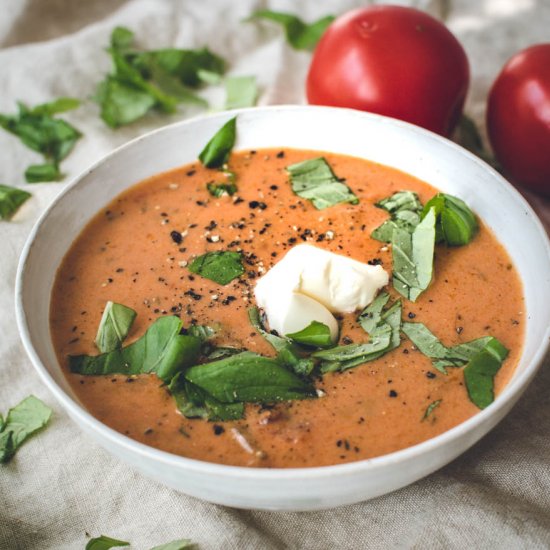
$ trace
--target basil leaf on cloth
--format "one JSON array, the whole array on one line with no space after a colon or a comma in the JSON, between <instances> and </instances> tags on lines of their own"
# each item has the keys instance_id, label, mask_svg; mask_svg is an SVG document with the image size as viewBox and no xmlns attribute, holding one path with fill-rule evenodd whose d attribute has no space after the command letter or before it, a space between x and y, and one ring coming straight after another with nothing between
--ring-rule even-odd
<instances>
[{"instance_id":1,"label":"basil leaf on cloth","mask_svg":"<svg viewBox=\"0 0 550 550\"><path fill-rule=\"evenodd\" d=\"M0 463L6 463L12 458L20 446L32 435L44 427L50 421L52 410L48 407L39 399L31 395L9 410L4 420L0 414Z\"/></svg>"},{"instance_id":2,"label":"basil leaf on cloth","mask_svg":"<svg viewBox=\"0 0 550 550\"><path fill-rule=\"evenodd\" d=\"M112 548L130 546L130 542L115 539L104 535L94 538L90 539L86 545L85 550L109 550Z\"/></svg>"},{"instance_id":3,"label":"basil leaf on cloth","mask_svg":"<svg viewBox=\"0 0 550 550\"><path fill-rule=\"evenodd\" d=\"M286 13L267 10L260 10L253 13L246 21L261 20L261 19L271 21L282 26L285 32L287 41L295 50L313 50L329 25L334 21L335 17L331 15L325 16L310 24L305 23L299 18L294 15Z\"/></svg>"},{"instance_id":4,"label":"basil leaf on cloth","mask_svg":"<svg viewBox=\"0 0 550 550\"><path fill-rule=\"evenodd\" d=\"M303 380L282 365L276 360L250 352L245 352L217 361L191 367L185 371L184 375L186 379L223 403L259 402L262 403L316 397L315 389L311 382Z\"/></svg>"},{"instance_id":5,"label":"basil leaf on cloth","mask_svg":"<svg viewBox=\"0 0 550 550\"><path fill-rule=\"evenodd\" d=\"M436 242L444 242L450 246L461 246L467 244L473 239L479 228L477 220L474 214L468 206L460 199L451 195L442 193L438 193L425 205L422 216L425 217L431 208L435 208L436 220Z\"/></svg>"},{"instance_id":6,"label":"basil leaf on cloth","mask_svg":"<svg viewBox=\"0 0 550 550\"><path fill-rule=\"evenodd\" d=\"M75 128L63 119L53 118L57 114L76 108L81 104L78 100L71 98L60 98L52 102L43 104L30 108L19 101L19 111L17 115L0 115L0 127L16 136L30 149L43 155L46 162L40 165L31 165L25 172L26 182L31 183L54 181L59 180L62 176L59 166L61 162L71 151L82 134Z\"/></svg>"},{"instance_id":7,"label":"basil leaf on cloth","mask_svg":"<svg viewBox=\"0 0 550 550\"><path fill-rule=\"evenodd\" d=\"M99 326L95 341L96 345L100 352L104 353L112 351L120 347L127 336L132 326L137 314L134 310L124 305L108 301L105 307Z\"/></svg>"},{"instance_id":8,"label":"basil leaf on cloth","mask_svg":"<svg viewBox=\"0 0 550 550\"><path fill-rule=\"evenodd\" d=\"M231 251L217 251L213 252L209 252L197 257L188 265L188 269L193 273L222 285L227 285L233 280L241 276L244 272L244 268L242 264L242 258L240 253Z\"/></svg>"},{"instance_id":9,"label":"basil leaf on cloth","mask_svg":"<svg viewBox=\"0 0 550 550\"><path fill-rule=\"evenodd\" d=\"M340 179L336 177L327 161L322 157L310 159L285 167L289 175L293 192L303 198L310 200L315 208L321 210L342 203L348 202L356 205L360 201L347 186Z\"/></svg>"},{"instance_id":10,"label":"basil leaf on cloth","mask_svg":"<svg viewBox=\"0 0 550 550\"><path fill-rule=\"evenodd\" d=\"M0 219L9 220L17 212L21 205L27 201L32 195L26 191L13 187L1 184L0 185Z\"/></svg>"},{"instance_id":11,"label":"basil leaf on cloth","mask_svg":"<svg viewBox=\"0 0 550 550\"><path fill-rule=\"evenodd\" d=\"M236 116L226 122L211 139L206 145L199 155L199 159L206 168L220 168L225 165L234 146L236 138Z\"/></svg>"},{"instance_id":12,"label":"basil leaf on cloth","mask_svg":"<svg viewBox=\"0 0 550 550\"><path fill-rule=\"evenodd\" d=\"M71 372L86 375L123 374L129 375L134 374L154 373L165 382L169 382L176 373L189 366L197 363L200 353L202 342L198 337L180 334L182 329L182 323L180 319L174 316L165 316L157 319L148 329L143 336L128 346L95 356L81 355L69 356L69 367Z\"/></svg>"},{"instance_id":13,"label":"basil leaf on cloth","mask_svg":"<svg viewBox=\"0 0 550 550\"><path fill-rule=\"evenodd\" d=\"M234 76L225 79L226 100L225 107L226 110L255 106L258 94L258 90L255 76Z\"/></svg>"}]
</instances>

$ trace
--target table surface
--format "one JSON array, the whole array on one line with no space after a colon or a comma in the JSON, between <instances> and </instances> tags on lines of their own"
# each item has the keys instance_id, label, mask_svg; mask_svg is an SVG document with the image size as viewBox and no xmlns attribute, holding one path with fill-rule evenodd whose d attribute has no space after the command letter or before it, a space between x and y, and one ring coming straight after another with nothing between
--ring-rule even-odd
<instances>
[{"instance_id":1,"label":"table surface","mask_svg":"<svg viewBox=\"0 0 550 550\"><path fill-rule=\"evenodd\" d=\"M371 501L324 512L306 513L273 513L230 509L193 499L152 482L113 457L80 432L42 384L23 351L14 323L14 280L19 254L35 220L72 177L115 147L158 126L189 116L184 110L173 116L154 115L130 126L111 132L99 119L97 106L89 101L65 117L85 134L63 165L68 177L60 184L24 185L23 170L38 158L5 132L0 133L0 182L28 189L34 195L12 222L0 222L0 412L4 412L32 392L55 410L50 427L25 445L10 463L0 467L0 549L83 549L90 535L104 534L133 542L132 548L147 548L178 538L191 538L201 549L443 548L549 548L550 544L550 367L548 360L518 405L489 435L445 468L406 488ZM88 3L65 0L18 0L3 3L0 24L0 113L13 112L17 99L36 105L64 95L89 99L100 76L109 70L109 60L103 49L114 26L124 25L134 29L143 47L195 47L206 45L231 60L230 74L256 74L261 90L259 104L304 103L303 84L311 54L291 50L275 28L240 22L255 9L267 8L299 14L308 21L329 13L337 14L366 3L355 0L239 0L172 0L96 0ZM486 94L499 69L513 53L533 43L548 41L550 0L412 0L399 3L419 6L445 21L463 44L471 61L472 83L465 111L479 123L482 133ZM546 225L550 230L550 201L524 193ZM215 106L224 102L220 91L213 90L209 98Z\"/></svg>"}]
</instances>

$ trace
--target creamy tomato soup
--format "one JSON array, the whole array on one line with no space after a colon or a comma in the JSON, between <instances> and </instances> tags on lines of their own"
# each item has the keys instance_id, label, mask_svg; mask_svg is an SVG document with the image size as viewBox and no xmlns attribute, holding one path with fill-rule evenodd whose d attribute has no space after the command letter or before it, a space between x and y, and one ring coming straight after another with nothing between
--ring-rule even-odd
<instances>
[{"instance_id":1,"label":"creamy tomato soup","mask_svg":"<svg viewBox=\"0 0 550 550\"><path fill-rule=\"evenodd\" d=\"M361 159L327 153L322 156L360 199L358 204L339 204L321 211L292 192L285 167L293 163L320 156L318 152L283 149L233 152L229 164L237 179L238 193L215 198L207 190L206 183L225 180L223 174L196 163L153 177L126 190L92 219L67 253L56 277L51 304L51 329L55 348L71 385L81 402L95 417L116 430L146 444L182 456L224 464L263 467L306 467L338 464L383 455L427 440L461 423L479 411L467 394L462 368L449 368L447 376L433 368L432 362L403 335L400 346L379 358L341 373L327 373L314 379L320 397L266 405L247 404L243 420L216 422L183 417L166 385L154 374L87 376L69 372L67 355L99 353L93 343L106 301L110 300L133 308L138 314L125 345L140 337L158 316L179 315L185 328L192 324L215 326L214 345L238 347L272 357L275 351L250 324L246 310L254 304L254 283L297 244L306 243L364 262L379 263L391 274L392 260L391 247L370 237L371 232L388 218L388 213L373 204L403 189L416 192L424 204L438 191L434 187L396 170ZM402 298L404 320L424 323L447 347L491 334L511 351L494 379L496 396L510 379L521 352L525 318L521 284L509 256L480 220L480 230L468 245L459 247L436 246L434 276L430 286L414 303L401 297L389 284L387 288L393 299ZM242 251L245 274L224 286L190 272L187 265L195 256L217 250ZM358 312L339 316L341 345L369 339L357 322Z\"/></svg>"}]
</instances>

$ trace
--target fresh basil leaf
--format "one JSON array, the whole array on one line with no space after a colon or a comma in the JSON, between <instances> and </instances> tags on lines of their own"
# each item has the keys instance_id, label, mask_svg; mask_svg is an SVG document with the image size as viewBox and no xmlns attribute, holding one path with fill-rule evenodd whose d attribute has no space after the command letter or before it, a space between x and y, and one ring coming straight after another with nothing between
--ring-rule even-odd
<instances>
[{"instance_id":1,"label":"fresh basil leaf","mask_svg":"<svg viewBox=\"0 0 550 550\"><path fill-rule=\"evenodd\" d=\"M481 351L474 355L464 369L464 377L469 397L474 404L481 409L484 409L494 401L494 378L501 367L503 362L507 357L509 352L497 339L492 338Z\"/></svg>"},{"instance_id":2,"label":"fresh basil leaf","mask_svg":"<svg viewBox=\"0 0 550 550\"><path fill-rule=\"evenodd\" d=\"M221 346L219 347L215 347L208 351L204 356L209 360L213 360L220 359L232 356L245 351L244 349L225 346Z\"/></svg>"},{"instance_id":3,"label":"fresh basil leaf","mask_svg":"<svg viewBox=\"0 0 550 550\"><path fill-rule=\"evenodd\" d=\"M231 171L226 169L221 171L227 179L227 183L221 183L211 182L207 183L207 189L212 196L216 197L220 197L226 194L230 196L236 193L238 189L236 183L236 174Z\"/></svg>"},{"instance_id":4,"label":"fresh basil leaf","mask_svg":"<svg viewBox=\"0 0 550 550\"><path fill-rule=\"evenodd\" d=\"M301 351L287 338L273 334L265 330L261 321L258 308L253 307L248 310L249 319L252 325L261 336L274 348L277 353L277 359L280 364L288 366L297 374L301 376L306 376L310 374L315 366L315 360L308 357L302 357Z\"/></svg>"},{"instance_id":5,"label":"fresh basil leaf","mask_svg":"<svg viewBox=\"0 0 550 550\"><path fill-rule=\"evenodd\" d=\"M371 233L371 237L382 242L391 242L394 229L400 228L411 233L421 220L422 206L416 193L409 191L400 191L376 203L375 206L386 210L392 217L385 222Z\"/></svg>"},{"instance_id":6,"label":"fresh basil leaf","mask_svg":"<svg viewBox=\"0 0 550 550\"><path fill-rule=\"evenodd\" d=\"M234 146L236 138L236 116L226 122L211 139L206 145L199 155L199 159L203 165L209 168L220 168L227 163L231 151Z\"/></svg>"},{"instance_id":7,"label":"fresh basil leaf","mask_svg":"<svg viewBox=\"0 0 550 550\"><path fill-rule=\"evenodd\" d=\"M134 33L129 29L125 27L118 26L112 31L110 41L111 47L120 51L125 50L129 48L133 45L134 39Z\"/></svg>"},{"instance_id":8,"label":"fresh basil leaf","mask_svg":"<svg viewBox=\"0 0 550 550\"><path fill-rule=\"evenodd\" d=\"M94 99L98 102L101 108L101 117L107 125L113 128L132 123L145 115L155 104L155 99L146 92L138 90L132 86L120 81L113 77L109 76L99 85Z\"/></svg>"},{"instance_id":9,"label":"fresh basil leaf","mask_svg":"<svg viewBox=\"0 0 550 550\"><path fill-rule=\"evenodd\" d=\"M225 79L226 100L225 107L228 110L254 106L256 102L258 91L255 76L238 76L234 77L229 77Z\"/></svg>"},{"instance_id":10,"label":"fresh basil leaf","mask_svg":"<svg viewBox=\"0 0 550 550\"><path fill-rule=\"evenodd\" d=\"M291 14L266 10L260 10L253 13L248 20L255 20L262 19L271 21L281 25L284 29L287 41L295 50L313 50L321 37L329 25L334 21L335 17L331 15L323 17L311 24L307 24L297 17Z\"/></svg>"},{"instance_id":11,"label":"fresh basil leaf","mask_svg":"<svg viewBox=\"0 0 550 550\"><path fill-rule=\"evenodd\" d=\"M191 325L187 331L187 334L194 337L202 341L200 342L205 342L212 338L216 333L215 329L209 326L205 325Z\"/></svg>"},{"instance_id":12,"label":"fresh basil leaf","mask_svg":"<svg viewBox=\"0 0 550 550\"><path fill-rule=\"evenodd\" d=\"M416 348L422 353L428 357L434 359L447 359L450 349L443 345L437 337L422 323L416 323L406 322L402 324L402 330L406 336L410 339Z\"/></svg>"},{"instance_id":13,"label":"fresh basil leaf","mask_svg":"<svg viewBox=\"0 0 550 550\"><path fill-rule=\"evenodd\" d=\"M42 154L46 162L42 165L30 166L25 174L28 182L54 181L60 178L59 163L70 153L77 141L81 137L81 133L67 122L52 115L72 109L79 105L79 101L71 98L61 98L51 103L43 104L31 109L19 102L19 113L15 115L0 115L0 127L16 136L29 148Z\"/></svg>"},{"instance_id":14,"label":"fresh basil leaf","mask_svg":"<svg viewBox=\"0 0 550 550\"><path fill-rule=\"evenodd\" d=\"M128 346L95 356L82 355L74 356L69 356L69 367L71 372L85 375L124 374L129 375L133 374L154 373L165 382L169 382L177 372L197 362L200 352L201 340L195 337L181 334L182 326L181 320L174 316L160 317L150 326L143 336Z\"/></svg>"},{"instance_id":15,"label":"fresh basil leaf","mask_svg":"<svg viewBox=\"0 0 550 550\"><path fill-rule=\"evenodd\" d=\"M32 165L27 168L24 174L27 182L31 183L50 182L59 180L62 175L57 165L52 163L46 163L41 165Z\"/></svg>"},{"instance_id":16,"label":"fresh basil leaf","mask_svg":"<svg viewBox=\"0 0 550 550\"><path fill-rule=\"evenodd\" d=\"M168 387L176 402L179 411L187 418L200 418L212 421L224 421L241 419L244 415L244 407L243 403L222 403L200 387L190 382L184 377L183 373L179 373L173 378Z\"/></svg>"},{"instance_id":17,"label":"fresh basil leaf","mask_svg":"<svg viewBox=\"0 0 550 550\"><path fill-rule=\"evenodd\" d=\"M323 157L319 157L290 165L286 169L289 174L293 192L303 198L310 200L316 209L321 210L342 203L348 202L354 204L358 204L359 200L347 186L343 183L341 179L337 178L329 165Z\"/></svg>"},{"instance_id":18,"label":"fresh basil leaf","mask_svg":"<svg viewBox=\"0 0 550 550\"><path fill-rule=\"evenodd\" d=\"M52 410L48 407L40 400L32 395L31 395L9 410L5 418L0 423L0 463L6 463L11 459L19 447L32 435L44 427L50 421Z\"/></svg>"},{"instance_id":19,"label":"fresh basil leaf","mask_svg":"<svg viewBox=\"0 0 550 550\"><path fill-rule=\"evenodd\" d=\"M424 218L430 209L434 208L436 216L436 232L437 242L444 241L447 245L454 246L459 246L464 245L470 242L477 232L479 228L476 217L466 204L459 198L443 193L438 193L425 205L423 213Z\"/></svg>"},{"instance_id":20,"label":"fresh basil leaf","mask_svg":"<svg viewBox=\"0 0 550 550\"><path fill-rule=\"evenodd\" d=\"M399 227L394 229L392 239L393 275L393 284L395 289L405 297L414 302L423 291L427 289L431 281L433 273L433 264L435 241L435 213L433 207L425 217L414 229L412 233Z\"/></svg>"},{"instance_id":21,"label":"fresh basil leaf","mask_svg":"<svg viewBox=\"0 0 550 550\"><path fill-rule=\"evenodd\" d=\"M303 345L322 348L330 347L332 345L332 341L329 327L326 325L317 321L312 321L309 325L300 331L290 334L285 335L295 342Z\"/></svg>"},{"instance_id":22,"label":"fresh basil leaf","mask_svg":"<svg viewBox=\"0 0 550 550\"><path fill-rule=\"evenodd\" d=\"M197 76L199 80L206 84L215 85L221 84L222 78L220 74L209 70L199 69L197 72Z\"/></svg>"},{"instance_id":23,"label":"fresh basil leaf","mask_svg":"<svg viewBox=\"0 0 550 550\"><path fill-rule=\"evenodd\" d=\"M383 291L359 316L359 321L363 328L369 333L370 339L367 343L363 343L334 347L324 351L313 353L313 357L321 360L321 372L343 371L378 358L401 345L400 344L401 312L402 308L400 300L384 311L381 311L389 299L389 295Z\"/></svg>"},{"instance_id":24,"label":"fresh basil leaf","mask_svg":"<svg viewBox=\"0 0 550 550\"><path fill-rule=\"evenodd\" d=\"M258 402L262 403L316 397L316 392L312 384L303 380L279 364L276 360L261 356L251 352L243 353L221 360L192 367L186 370L184 374L186 379L198 386L219 401L223 403Z\"/></svg>"},{"instance_id":25,"label":"fresh basil leaf","mask_svg":"<svg viewBox=\"0 0 550 550\"><path fill-rule=\"evenodd\" d=\"M101 319L96 337L95 343L100 352L105 353L112 351L121 347L130 330L137 315L134 310L124 305L108 301L105 308Z\"/></svg>"},{"instance_id":26,"label":"fresh basil leaf","mask_svg":"<svg viewBox=\"0 0 550 550\"><path fill-rule=\"evenodd\" d=\"M424 421L433 413L434 409L438 407L441 404L442 400L442 398L431 403L427 408L422 418L422 421Z\"/></svg>"},{"instance_id":27,"label":"fresh basil leaf","mask_svg":"<svg viewBox=\"0 0 550 550\"><path fill-rule=\"evenodd\" d=\"M189 264L188 268L191 272L213 281L221 285L227 285L233 280L241 276L244 272L240 253L229 251L217 251L213 252L209 252L197 257Z\"/></svg>"},{"instance_id":28,"label":"fresh basil leaf","mask_svg":"<svg viewBox=\"0 0 550 550\"><path fill-rule=\"evenodd\" d=\"M102 535L99 537L93 538L89 540L84 550L108 550L112 548L119 547L129 546L131 544L129 542L115 539L104 535Z\"/></svg>"},{"instance_id":29,"label":"fresh basil leaf","mask_svg":"<svg viewBox=\"0 0 550 550\"><path fill-rule=\"evenodd\" d=\"M0 219L8 220L17 212L21 205L27 201L32 195L26 191L13 187L1 184L0 185Z\"/></svg>"},{"instance_id":30,"label":"fresh basil leaf","mask_svg":"<svg viewBox=\"0 0 550 550\"><path fill-rule=\"evenodd\" d=\"M192 548L194 543L189 539L178 539L167 543L156 546L149 550L187 550Z\"/></svg>"},{"instance_id":31,"label":"fresh basil leaf","mask_svg":"<svg viewBox=\"0 0 550 550\"><path fill-rule=\"evenodd\" d=\"M359 316L358 320L361 326L368 334L372 333L382 320L383 309L386 305L390 297L387 292L380 292L375 298L363 311Z\"/></svg>"}]
</instances>

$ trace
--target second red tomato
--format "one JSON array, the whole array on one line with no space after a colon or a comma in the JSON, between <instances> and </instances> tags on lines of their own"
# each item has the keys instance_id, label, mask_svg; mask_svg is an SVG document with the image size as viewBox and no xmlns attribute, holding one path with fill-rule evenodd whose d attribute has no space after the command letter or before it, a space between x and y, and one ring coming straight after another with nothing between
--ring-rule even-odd
<instances>
[{"instance_id":1,"label":"second red tomato","mask_svg":"<svg viewBox=\"0 0 550 550\"><path fill-rule=\"evenodd\" d=\"M458 41L443 24L425 13L415 9L395 6L374 6L350 12L338 18L326 31L315 50L307 80L307 95L309 103L354 108L397 118L416 124L443 135L450 135L461 114L469 83L469 68L466 54Z\"/></svg>"}]
</instances>

